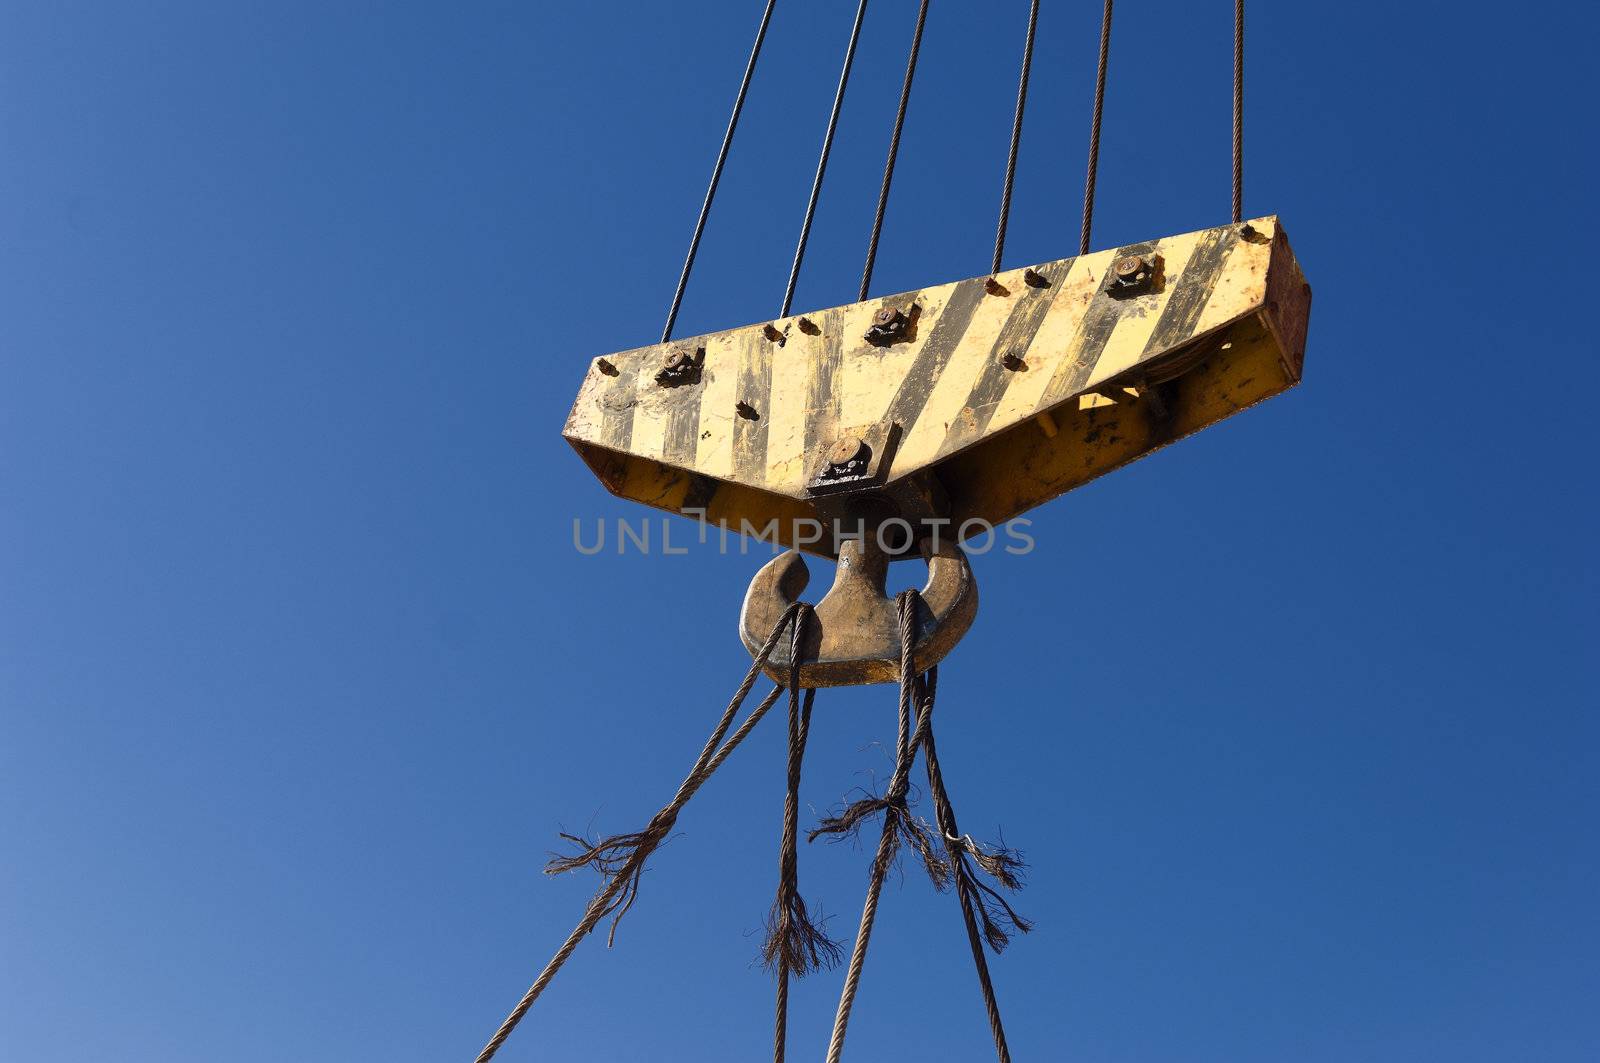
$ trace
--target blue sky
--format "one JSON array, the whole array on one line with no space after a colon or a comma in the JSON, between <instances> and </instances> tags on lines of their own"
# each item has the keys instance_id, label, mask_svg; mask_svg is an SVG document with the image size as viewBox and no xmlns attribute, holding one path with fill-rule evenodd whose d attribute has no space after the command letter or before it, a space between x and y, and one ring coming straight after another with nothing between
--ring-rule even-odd
<instances>
[{"instance_id":1,"label":"blue sky","mask_svg":"<svg viewBox=\"0 0 1600 1063\"><path fill-rule=\"evenodd\" d=\"M759 10L743 4L8 4L0 31L0 1053L18 1062L470 1059L578 917L593 881L539 873L559 828L635 829L669 797L746 662L736 607L759 556L577 556L570 522L633 513L601 490L558 434L588 358L656 338ZM1594 395L1592 136L1582 133L1595 15L1553 7L1255 3L1249 27L1246 214L1281 213L1316 293L1303 387L1038 510L1033 555L979 558L982 615L941 676L940 751L963 826L1023 848L1032 871L1019 905L1038 927L992 964L1016 1058L1092 1061L1581 1061L1600 1055L1596 753ZM768 1052L772 983L753 963L776 876L784 733L774 717L703 791L657 856L614 950L588 941L501 1054L505 1060L748 1060ZM934 2L874 288L891 292L985 272L1027 5ZM1100 248L1226 222L1230 4L1123 4L1115 38L1095 239ZM679 328L686 335L776 314L853 4L781 2ZM849 1042L849 1058L983 1059L990 1050L955 903L910 873L889 883ZM1099 4L1044 3L1006 264L1052 260L1075 250ZM795 307L853 299L915 2L874 2ZM889 770L893 694L880 688L821 695L802 793L806 821ZM803 892L847 935L860 905L868 853L820 843L801 852ZM824 973L795 989L791 1058L820 1056L839 983Z\"/></svg>"}]
</instances>

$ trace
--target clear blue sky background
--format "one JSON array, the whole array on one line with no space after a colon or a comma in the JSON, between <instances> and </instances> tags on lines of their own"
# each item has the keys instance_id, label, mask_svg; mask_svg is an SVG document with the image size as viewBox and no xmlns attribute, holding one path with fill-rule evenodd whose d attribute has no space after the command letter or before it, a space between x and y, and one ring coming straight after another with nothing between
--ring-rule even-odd
<instances>
[{"instance_id":1,"label":"clear blue sky background","mask_svg":"<svg viewBox=\"0 0 1600 1063\"><path fill-rule=\"evenodd\" d=\"M22 1061L468 1060L579 916L593 880L539 873L559 827L640 827L670 794L746 662L734 624L753 556L576 556L570 522L635 512L605 495L558 435L587 358L655 338L756 21L756 1L734 4L7 4L0 42L0 1058ZM1281 213L1316 292L1304 387L1037 511L1035 554L980 558L984 611L942 676L941 751L963 825L1025 849L1033 871L1020 905L1038 926L993 965L1017 1059L1104 1061L1585 1061L1600 1058L1594 421L1592 45L1597 17L1581 6L1260 3L1250 18L1247 214ZM772 984L752 963L776 879L783 729L775 716L688 808L612 951L588 941L509 1044L505 1060L753 1060L768 1052ZM934 2L876 287L896 291L985 271L1027 5ZM1227 221L1230 4L1122 4L1113 53L1096 246L1182 232ZM775 314L853 4L787 2L779 10L681 323L687 335ZM981 1060L990 1050L955 903L910 873L888 889L848 1048L854 1059ZM1045 0L1007 264L1061 257L1075 249L1099 4ZM915 2L874 2L796 306L852 299ZM888 771L891 691L824 693L802 792L807 818ZM868 853L819 845L803 850L803 889L847 936L859 909ZM795 996L792 1058L820 1058L838 974L810 978Z\"/></svg>"}]
</instances>

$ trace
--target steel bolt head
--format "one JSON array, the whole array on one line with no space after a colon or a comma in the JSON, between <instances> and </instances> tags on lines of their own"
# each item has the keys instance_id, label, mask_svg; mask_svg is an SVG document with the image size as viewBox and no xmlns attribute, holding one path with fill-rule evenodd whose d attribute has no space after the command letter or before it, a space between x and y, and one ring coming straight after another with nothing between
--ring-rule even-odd
<instances>
[{"instance_id":1,"label":"steel bolt head","mask_svg":"<svg viewBox=\"0 0 1600 1063\"><path fill-rule=\"evenodd\" d=\"M690 356L687 351L680 349L672 352L667 356L662 366L668 370L675 370L683 366L690 361Z\"/></svg>"},{"instance_id":2,"label":"steel bolt head","mask_svg":"<svg viewBox=\"0 0 1600 1063\"><path fill-rule=\"evenodd\" d=\"M872 315L871 324L865 333L864 338L867 342L880 345L892 342L904 334L909 324L908 313L895 306L887 306L879 309Z\"/></svg>"},{"instance_id":3,"label":"steel bolt head","mask_svg":"<svg viewBox=\"0 0 1600 1063\"><path fill-rule=\"evenodd\" d=\"M863 457L866 451L866 444L859 436L849 435L839 439L830 449L828 456L828 462L832 465L843 465Z\"/></svg>"},{"instance_id":4,"label":"steel bolt head","mask_svg":"<svg viewBox=\"0 0 1600 1063\"><path fill-rule=\"evenodd\" d=\"M1120 278L1131 278L1135 276L1142 270L1146 268L1146 262L1142 256L1131 255L1118 259L1114 264L1113 269Z\"/></svg>"}]
</instances>

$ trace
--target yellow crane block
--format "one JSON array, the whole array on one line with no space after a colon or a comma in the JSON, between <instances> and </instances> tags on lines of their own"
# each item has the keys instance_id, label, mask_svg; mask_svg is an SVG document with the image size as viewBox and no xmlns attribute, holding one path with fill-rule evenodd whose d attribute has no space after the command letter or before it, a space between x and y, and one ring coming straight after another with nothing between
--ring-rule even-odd
<instances>
[{"instance_id":1,"label":"yellow crane block","mask_svg":"<svg viewBox=\"0 0 1600 1063\"><path fill-rule=\"evenodd\" d=\"M1295 385L1301 376L1311 295L1278 218L1271 216L596 358L588 369L563 434L610 491L622 497L740 529L776 527L779 541L830 556L834 543L793 541L792 527L836 512L839 498L939 498L935 508L956 527L969 520L996 524Z\"/></svg>"}]
</instances>

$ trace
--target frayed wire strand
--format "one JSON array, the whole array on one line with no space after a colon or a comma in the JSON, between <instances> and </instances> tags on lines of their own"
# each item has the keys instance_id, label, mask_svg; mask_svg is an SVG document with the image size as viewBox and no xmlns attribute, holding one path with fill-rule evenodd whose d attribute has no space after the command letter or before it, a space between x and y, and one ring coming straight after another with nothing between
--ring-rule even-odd
<instances>
[{"instance_id":1,"label":"frayed wire strand","mask_svg":"<svg viewBox=\"0 0 1600 1063\"><path fill-rule=\"evenodd\" d=\"M980 880L973 869L973 863L1008 890L1021 889L1024 866L1020 854L1002 845L985 849L960 832L942 774L929 712L930 725L923 739L924 761L933 805L948 855L949 868L961 910L999 1063L1010 1063L1009 1049L983 945L998 953L1008 945L1011 932L1027 933L1032 925L1018 914L997 890ZM928 699L931 703L937 684L937 668L930 670L926 678Z\"/></svg>"},{"instance_id":2,"label":"frayed wire strand","mask_svg":"<svg viewBox=\"0 0 1600 1063\"><path fill-rule=\"evenodd\" d=\"M671 803L654 817L645 831L638 832L633 844L609 845L609 840L585 846L583 851L558 861L568 869L586 865L596 866L607 880L586 907L585 914L479 1054L474 1063L488 1063L580 943L607 914L613 914L612 939L618 922L637 897L639 875L648 856L669 833L681 808L747 736L775 702L784 688L776 687L724 743L723 738L778 641L794 619L801 604L795 602L778 620L696 761Z\"/></svg>"},{"instance_id":3,"label":"frayed wire strand","mask_svg":"<svg viewBox=\"0 0 1600 1063\"><path fill-rule=\"evenodd\" d=\"M898 596L901 644L901 683L896 746L897 756L895 772L883 797L863 799L827 821L812 836L827 833L846 836L858 830L863 820L879 810L884 813L882 830L872 865L867 895L835 1017L826 1063L840 1063L849 1020L859 984L884 882L904 835L921 854L924 846L931 852L930 830L911 816L906 806L909 778L917 749L928 730L933 701L921 697L912 663L918 594L909 589ZM938 880L932 868L939 865L937 860L924 860L931 876ZM911 727L911 711L914 704L918 712L915 732Z\"/></svg>"},{"instance_id":4,"label":"frayed wire strand","mask_svg":"<svg viewBox=\"0 0 1600 1063\"><path fill-rule=\"evenodd\" d=\"M780 845L780 884L767 920L767 933L762 952L765 965L777 975L774 1028L774 1063L783 1063L786 1058L789 976L802 977L814 969L833 966L840 960L841 948L826 935L822 920L813 920L799 891L797 850L799 786L816 689L807 689L801 698L800 671L806 626L813 619L810 606L801 607L791 628L791 647L789 684L789 722L784 820Z\"/></svg>"}]
</instances>

